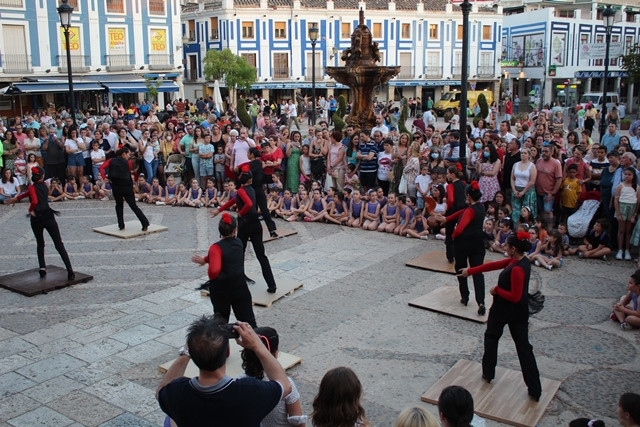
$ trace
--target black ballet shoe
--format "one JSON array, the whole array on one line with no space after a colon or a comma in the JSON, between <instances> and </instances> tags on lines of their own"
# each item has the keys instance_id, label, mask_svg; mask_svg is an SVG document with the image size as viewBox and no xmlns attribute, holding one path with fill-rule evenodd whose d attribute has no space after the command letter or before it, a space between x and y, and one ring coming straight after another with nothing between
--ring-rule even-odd
<instances>
[{"instance_id":1,"label":"black ballet shoe","mask_svg":"<svg viewBox=\"0 0 640 427\"><path fill-rule=\"evenodd\" d=\"M149 226L148 225L144 225L142 228L143 233L144 232L147 231Z\"/></svg>"},{"instance_id":2,"label":"black ballet shoe","mask_svg":"<svg viewBox=\"0 0 640 427\"><path fill-rule=\"evenodd\" d=\"M75 276L76 278L74 271L68 271L68 276L67 276L69 281L75 280Z\"/></svg>"},{"instance_id":3,"label":"black ballet shoe","mask_svg":"<svg viewBox=\"0 0 640 427\"><path fill-rule=\"evenodd\" d=\"M481 316L486 314L486 308L484 304L480 304L478 310L478 314L481 315Z\"/></svg>"},{"instance_id":4,"label":"black ballet shoe","mask_svg":"<svg viewBox=\"0 0 640 427\"><path fill-rule=\"evenodd\" d=\"M492 384L491 383L493 379L492 377L491 379L487 377L483 374L482 376L483 380L485 380L488 384Z\"/></svg>"},{"instance_id":5,"label":"black ballet shoe","mask_svg":"<svg viewBox=\"0 0 640 427\"><path fill-rule=\"evenodd\" d=\"M276 293L277 289L278 288L274 287L272 288L268 288L267 291L269 293Z\"/></svg>"},{"instance_id":6,"label":"black ballet shoe","mask_svg":"<svg viewBox=\"0 0 640 427\"><path fill-rule=\"evenodd\" d=\"M541 396L541 392L533 393L530 390L528 393L530 398L536 402L539 402Z\"/></svg>"},{"instance_id":7,"label":"black ballet shoe","mask_svg":"<svg viewBox=\"0 0 640 427\"><path fill-rule=\"evenodd\" d=\"M273 238L277 238L278 236L278 235L275 230L273 230L268 233L271 235L269 236Z\"/></svg>"},{"instance_id":8,"label":"black ballet shoe","mask_svg":"<svg viewBox=\"0 0 640 427\"><path fill-rule=\"evenodd\" d=\"M40 270L39 268L39 274L41 278L45 277L47 273L46 270L41 268Z\"/></svg>"},{"instance_id":9,"label":"black ballet shoe","mask_svg":"<svg viewBox=\"0 0 640 427\"><path fill-rule=\"evenodd\" d=\"M464 305L465 306L469 305L468 304L468 300L469 302L468 298L462 298L460 301L460 303Z\"/></svg>"},{"instance_id":10,"label":"black ballet shoe","mask_svg":"<svg viewBox=\"0 0 640 427\"><path fill-rule=\"evenodd\" d=\"M118 226L119 230L124 230L125 228L124 224L123 226L119 226L119 228Z\"/></svg>"}]
</instances>

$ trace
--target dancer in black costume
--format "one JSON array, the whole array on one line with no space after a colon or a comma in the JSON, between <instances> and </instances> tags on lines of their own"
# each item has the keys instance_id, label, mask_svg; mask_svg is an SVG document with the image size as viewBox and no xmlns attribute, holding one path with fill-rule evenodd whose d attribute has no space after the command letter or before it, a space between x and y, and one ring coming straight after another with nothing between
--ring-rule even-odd
<instances>
[{"instance_id":1,"label":"dancer in black costume","mask_svg":"<svg viewBox=\"0 0 640 427\"><path fill-rule=\"evenodd\" d=\"M447 217L467 207L465 203L466 198L465 193L466 187L466 183L461 180L463 176L462 167L460 163L448 167L446 176L449 183L446 188L446 203L447 209L445 213ZM455 228L455 223L450 222L445 225L445 238L446 256L449 263L454 263L454 243L452 235Z\"/></svg>"},{"instance_id":2,"label":"dancer in black costume","mask_svg":"<svg viewBox=\"0 0 640 427\"><path fill-rule=\"evenodd\" d=\"M220 212L228 209L235 204L238 209L238 238L242 241L245 251L249 240L251 240L254 251L261 266L263 276L268 286L268 292L272 293L276 293L276 283L270 265L269 261L265 253L263 241L263 231L256 208L256 201L255 192L252 186L252 175L248 168L239 175L238 181L241 185L237 192L237 196L218 208L210 210L211 217L215 217Z\"/></svg>"},{"instance_id":3,"label":"dancer in black costume","mask_svg":"<svg viewBox=\"0 0 640 427\"><path fill-rule=\"evenodd\" d=\"M200 265L209 264L208 271L209 280L208 285L209 293L215 316L221 318L225 323L229 322L231 307L237 320L249 323L252 327L256 327L255 315L252 309L252 299L245 280L244 269L244 251L241 240L236 237L237 227L237 220L227 213L223 213L218 228L221 238L218 242L210 246L207 257L193 255L192 261Z\"/></svg>"},{"instance_id":4,"label":"dancer in black costume","mask_svg":"<svg viewBox=\"0 0 640 427\"><path fill-rule=\"evenodd\" d=\"M37 244L37 251L40 277L46 276L46 264L44 254L45 243L44 238L44 230L46 229L53 241L56 249L60 255L65 265L68 275L68 280L75 280L75 275L68 254L62 241L58 225L54 217L58 212L50 208L48 201L48 188L44 182L45 170L38 166L31 168L33 185L29 186L28 191L21 194L15 198L9 199L8 204L13 204L27 197L30 197L29 216L30 214L31 225Z\"/></svg>"},{"instance_id":5,"label":"dancer in black costume","mask_svg":"<svg viewBox=\"0 0 640 427\"><path fill-rule=\"evenodd\" d=\"M484 262L485 248L483 242L483 226L485 211L483 204L479 202L482 196L478 182L474 180L471 184L467 186L465 191L468 207L449 216L440 218L447 221L447 225L454 222L455 228L452 233L455 258L455 271L457 272L468 266L475 267L480 265ZM475 299L479 307L478 314L483 316L486 312L485 301L485 285L483 273L473 274ZM466 277L458 275L461 303L466 306L468 302L470 294Z\"/></svg>"},{"instance_id":6,"label":"dancer in black costume","mask_svg":"<svg viewBox=\"0 0 640 427\"><path fill-rule=\"evenodd\" d=\"M507 252L509 258L475 267L462 269L460 274L464 277L478 273L496 270L503 268L498 279L498 285L493 287L490 292L494 297L494 301L489 313L487 328L485 333L484 352L482 363L483 378L489 383L494 379L497 360L498 343L505 325L509 326L510 332L515 344L524 381L528 388L529 397L538 402L542 392L539 373L531 345L528 339L528 322L529 318L528 293L531 266L529 260L524 254L531 248L530 235L526 232L518 232L517 235L512 235L507 238Z\"/></svg>"}]
</instances>

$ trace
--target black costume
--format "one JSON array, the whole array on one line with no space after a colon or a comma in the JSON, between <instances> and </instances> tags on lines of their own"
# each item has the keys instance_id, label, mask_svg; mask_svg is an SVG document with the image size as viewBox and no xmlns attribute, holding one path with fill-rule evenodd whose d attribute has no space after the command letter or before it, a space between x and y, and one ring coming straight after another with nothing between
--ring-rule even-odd
<instances>
[{"instance_id":1,"label":"black costume","mask_svg":"<svg viewBox=\"0 0 640 427\"><path fill-rule=\"evenodd\" d=\"M475 203L465 209L457 212L447 218L448 224L457 218L457 221L452 236L454 244L455 262L455 271L458 272L462 269L467 268L467 262L470 267L475 267L480 265L484 262L485 250L483 242L484 237L483 226L485 211L484 206L480 203ZM483 273L473 275L475 299L479 306L484 306L485 292L485 285ZM462 303L466 305L470 295L467 278L458 274L459 287Z\"/></svg>"},{"instance_id":2,"label":"black costume","mask_svg":"<svg viewBox=\"0 0 640 427\"><path fill-rule=\"evenodd\" d=\"M504 268L499 277L493 304L490 310L485 338L482 365L484 379L490 381L494 378L497 361L498 342L503 332L504 326L508 324L510 332L515 344L525 384L528 388L529 395L538 400L541 394L541 386L538 369L531 345L528 339L528 321L529 317L528 296L528 291L531 267L529 259L525 255L518 261L511 258L468 269L469 275Z\"/></svg>"},{"instance_id":3,"label":"black costume","mask_svg":"<svg viewBox=\"0 0 640 427\"><path fill-rule=\"evenodd\" d=\"M62 241L58 225L54 216L57 212L50 208L48 201L48 187L41 180L28 187L28 191L17 196L17 201L29 196L30 200L29 212L33 212L30 217L31 225L37 244L37 253L41 277L44 275L43 270L47 268L44 255L45 243L43 232L46 229L53 241L56 249L60 255L65 265L68 275L69 280L73 279L74 275L68 254Z\"/></svg>"},{"instance_id":4,"label":"black costume","mask_svg":"<svg viewBox=\"0 0 640 427\"><path fill-rule=\"evenodd\" d=\"M119 229L124 229L125 227L123 208L124 201L126 201L141 223L144 232L149 227L149 221L136 203L133 188L133 183L131 176L129 161L121 156L117 156L104 162L100 167L100 172L103 178L106 179L104 170L108 167L109 171L108 177L112 184L112 190L115 201L115 207Z\"/></svg>"},{"instance_id":5,"label":"black costume","mask_svg":"<svg viewBox=\"0 0 640 427\"><path fill-rule=\"evenodd\" d=\"M276 225L272 218L267 206L267 201L264 189L265 180L264 179L265 176L263 170L261 161L256 159L251 161L249 164L250 170L253 176L251 185L254 190L256 203L270 234L275 232L276 228Z\"/></svg>"},{"instance_id":6,"label":"black costume","mask_svg":"<svg viewBox=\"0 0 640 427\"><path fill-rule=\"evenodd\" d=\"M244 185L238 191L236 197L230 200L218 209L224 212L236 203L238 210L238 237L242 242L245 251L249 240L251 240L254 251L261 267L262 273L268 287L268 291L272 293L276 291L276 283L270 265L269 261L265 253L263 241L263 230L256 209L256 198L254 189L249 185Z\"/></svg>"},{"instance_id":7,"label":"black costume","mask_svg":"<svg viewBox=\"0 0 640 427\"><path fill-rule=\"evenodd\" d=\"M246 283L244 269L244 250L241 240L235 237L223 239L212 245L205 260L209 265L208 273L209 279L209 292L214 311L214 315L221 318L228 323L232 307L237 320L249 323L253 328L257 326L252 307L252 298Z\"/></svg>"},{"instance_id":8,"label":"black costume","mask_svg":"<svg viewBox=\"0 0 640 427\"><path fill-rule=\"evenodd\" d=\"M458 180L449 184L446 189L447 197L447 209L445 213L447 217L465 208L466 206L466 182ZM455 223L451 222L447 222L445 225L445 236L446 256L449 263L454 262L454 243L452 235L455 228Z\"/></svg>"}]
</instances>

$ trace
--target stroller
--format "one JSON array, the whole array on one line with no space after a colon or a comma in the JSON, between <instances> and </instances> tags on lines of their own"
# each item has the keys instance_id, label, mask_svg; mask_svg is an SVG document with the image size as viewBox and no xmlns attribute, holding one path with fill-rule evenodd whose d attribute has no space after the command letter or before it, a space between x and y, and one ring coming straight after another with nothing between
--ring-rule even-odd
<instances>
[{"instance_id":1,"label":"stroller","mask_svg":"<svg viewBox=\"0 0 640 427\"><path fill-rule=\"evenodd\" d=\"M583 238L587 233L601 205L601 193L598 191L587 191L586 193L581 193L578 201L581 205L576 212L569 216L567 220L567 226L568 234L573 238Z\"/></svg>"},{"instance_id":2,"label":"stroller","mask_svg":"<svg viewBox=\"0 0 640 427\"><path fill-rule=\"evenodd\" d=\"M165 181L170 176L174 176L175 181L176 185L180 184L182 180L182 174L184 170L185 166L185 159L184 155L180 154L172 154L168 156L166 163L164 171L165 175Z\"/></svg>"}]
</instances>

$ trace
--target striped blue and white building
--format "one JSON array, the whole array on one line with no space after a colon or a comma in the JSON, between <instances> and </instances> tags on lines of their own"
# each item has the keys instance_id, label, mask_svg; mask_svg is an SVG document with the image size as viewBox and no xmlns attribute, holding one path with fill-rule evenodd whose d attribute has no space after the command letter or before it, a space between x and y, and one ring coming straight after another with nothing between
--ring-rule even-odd
<instances>
[{"instance_id":1,"label":"striped blue and white building","mask_svg":"<svg viewBox=\"0 0 640 427\"><path fill-rule=\"evenodd\" d=\"M182 41L179 0L69 0L69 4L74 8L70 30L70 47L72 70L80 108L99 108L103 103L120 100L129 103L148 91L147 80L158 86L159 100L168 92L179 92L182 78ZM25 112L41 108L59 107L68 102L66 91L68 87L66 48L57 8L60 2L55 0L0 0L0 85L5 85L4 93L15 93L14 99ZM0 99L0 114L6 115L11 109L11 97L3 95Z\"/></svg>"},{"instance_id":2,"label":"striped blue and white building","mask_svg":"<svg viewBox=\"0 0 640 427\"><path fill-rule=\"evenodd\" d=\"M602 12L609 3L617 11L610 41L623 43L623 53L640 40L640 2L628 0L598 1L580 0L529 2L519 0L503 2L505 14L502 32L503 59L502 64L506 85L519 95L522 103L532 101L532 96L538 96L544 104L556 99L567 105L575 105L582 93L603 92L604 59L586 59L582 51L585 44L596 43L604 45L606 33L602 18ZM628 111L635 110L640 88L627 78L618 55L610 55L608 92L617 92L626 103Z\"/></svg>"},{"instance_id":3,"label":"striped blue and white building","mask_svg":"<svg viewBox=\"0 0 640 427\"><path fill-rule=\"evenodd\" d=\"M205 81L202 71L202 61L207 50L228 48L234 53L242 56L257 69L257 82L252 87L265 98L275 100L291 97L294 92L310 93L312 74L312 46L307 30L315 26L321 31L316 46L316 84L318 96L337 94L347 89L326 76L324 67L343 65L339 54L350 45L350 36L358 22L358 9L364 9L366 22L379 46L381 57L380 65L401 65L400 74L385 87L377 88L376 95L381 100L407 97L438 98L443 90L459 88L461 73L462 15L458 6L445 0L399 0L393 1L365 0L201 0L188 2L182 9L183 33L189 40L184 49L185 69L185 96L190 99L210 93L212 83ZM469 78L476 87L497 91L499 87L502 22L502 7L486 1L473 2L470 23Z\"/></svg>"}]
</instances>

